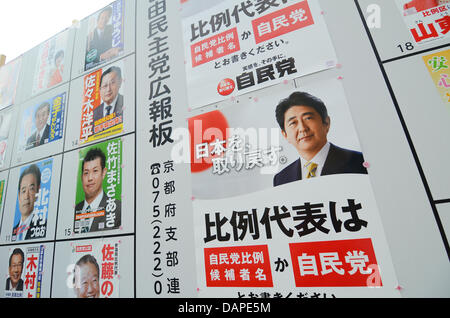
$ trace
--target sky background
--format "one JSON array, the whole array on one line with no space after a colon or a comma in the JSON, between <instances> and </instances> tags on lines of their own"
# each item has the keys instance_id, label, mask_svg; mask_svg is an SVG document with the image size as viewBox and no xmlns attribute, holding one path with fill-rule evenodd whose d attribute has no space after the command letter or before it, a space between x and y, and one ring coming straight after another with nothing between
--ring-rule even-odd
<instances>
[{"instance_id":1,"label":"sky background","mask_svg":"<svg viewBox=\"0 0 450 318\"><path fill-rule=\"evenodd\" d=\"M6 55L6 63L7 63L29 50L72 25L72 20L81 20L109 4L114 0L40 0L36 1L32 0L0 0L0 54Z\"/></svg>"}]
</instances>

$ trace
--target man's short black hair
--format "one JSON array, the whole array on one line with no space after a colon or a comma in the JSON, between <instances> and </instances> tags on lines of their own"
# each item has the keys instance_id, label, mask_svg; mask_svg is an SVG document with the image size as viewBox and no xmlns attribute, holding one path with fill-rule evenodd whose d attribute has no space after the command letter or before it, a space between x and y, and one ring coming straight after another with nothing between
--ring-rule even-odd
<instances>
[{"instance_id":1,"label":"man's short black hair","mask_svg":"<svg viewBox=\"0 0 450 318\"><path fill-rule=\"evenodd\" d=\"M20 176L19 180L18 189L20 191L21 184L22 180L25 175L32 174L35 176L38 188L40 187L41 177L41 172L39 168L36 164L32 164L24 170Z\"/></svg>"},{"instance_id":2,"label":"man's short black hair","mask_svg":"<svg viewBox=\"0 0 450 318\"><path fill-rule=\"evenodd\" d=\"M102 159L101 160L101 165L102 169L104 169L106 165L106 157L102 150L101 150L98 148L94 148L89 150L83 160L82 167L82 171L84 170L84 166L85 162L89 162L97 159L98 158Z\"/></svg>"},{"instance_id":3,"label":"man's short black hair","mask_svg":"<svg viewBox=\"0 0 450 318\"><path fill-rule=\"evenodd\" d=\"M322 122L325 123L328 117L327 109L323 101L317 97L305 92L294 92L287 98L280 101L276 108L276 119L281 129L285 132L285 120L284 115L291 107L296 106L308 106L314 108L318 112L322 119Z\"/></svg>"},{"instance_id":4,"label":"man's short black hair","mask_svg":"<svg viewBox=\"0 0 450 318\"><path fill-rule=\"evenodd\" d=\"M24 255L23 251L19 248L15 248L17 249L14 249L12 254L10 255L9 262L9 266L11 266L12 257L15 255L20 255L22 258L22 267L23 269Z\"/></svg>"},{"instance_id":5,"label":"man's short black hair","mask_svg":"<svg viewBox=\"0 0 450 318\"><path fill-rule=\"evenodd\" d=\"M119 80L122 80L122 72L120 68L116 66L113 66L109 68L104 72L103 71L100 81L100 86L102 85L103 79L106 75L110 73L115 72Z\"/></svg>"}]
</instances>

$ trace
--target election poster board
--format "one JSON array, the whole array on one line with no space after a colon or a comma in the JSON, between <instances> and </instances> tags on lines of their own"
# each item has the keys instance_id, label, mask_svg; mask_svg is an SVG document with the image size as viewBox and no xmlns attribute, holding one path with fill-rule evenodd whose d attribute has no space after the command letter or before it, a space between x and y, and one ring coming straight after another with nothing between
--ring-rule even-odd
<instances>
[{"instance_id":1,"label":"election poster board","mask_svg":"<svg viewBox=\"0 0 450 318\"><path fill-rule=\"evenodd\" d=\"M0 67L0 110L1 110L15 103L16 93L18 81L22 63L22 58L18 57L12 61L7 64Z\"/></svg>"},{"instance_id":2,"label":"election poster board","mask_svg":"<svg viewBox=\"0 0 450 318\"><path fill-rule=\"evenodd\" d=\"M34 74L34 78L32 88L32 94L33 96L57 85L63 82L68 76L68 72L70 72L71 52L66 51L73 46L69 46L70 30L67 29L39 45Z\"/></svg>"},{"instance_id":3,"label":"election poster board","mask_svg":"<svg viewBox=\"0 0 450 318\"><path fill-rule=\"evenodd\" d=\"M269 2L249 1L238 3L231 1L223 1L215 6L183 18L183 31L189 108L197 108L298 77L335 67L336 57L318 1L304 1L273 1ZM187 1L183 6L195 6L197 3ZM314 43L314 45L299 45L299 43Z\"/></svg>"},{"instance_id":4,"label":"election poster board","mask_svg":"<svg viewBox=\"0 0 450 318\"><path fill-rule=\"evenodd\" d=\"M322 79L283 84L242 96L234 105L201 114L189 119L193 202L196 245L197 272L201 297L284 297L288 298L379 297L399 297L395 290L396 278L370 182L342 85L338 79L323 74ZM305 148L301 144L311 144L310 137L321 133L312 125L314 107L295 106L289 109L301 109L303 125L304 137L292 140L289 133L285 138L275 117L277 105L289 97L302 96L304 103L312 99L303 97L304 92L314 96L325 104L329 121L327 125L318 120L325 129L330 147L323 160L317 154L311 161L322 160L322 168L314 178L308 178L303 170L308 169L298 164ZM292 119L286 118L285 131L289 132ZM335 146L348 155L334 155Z\"/></svg>"}]
</instances>

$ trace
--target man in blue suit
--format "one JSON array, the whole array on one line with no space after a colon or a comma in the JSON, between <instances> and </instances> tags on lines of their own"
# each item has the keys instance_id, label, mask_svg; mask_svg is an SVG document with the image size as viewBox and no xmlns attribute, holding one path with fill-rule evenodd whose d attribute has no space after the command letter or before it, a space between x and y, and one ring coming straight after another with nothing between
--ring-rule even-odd
<instances>
[{"instance_id":1,"label":"man in blue suit","mask_svg":"<svg viewBox=\"0 0 450 318\"><path fill-rule=\"evenodd\" d=\"M278 173L274 178L274 186L277 186L294 181L326 175L351 173L358 174L367 174L367 169L363 167L364 159L362 153L356 151L340 148L328 142L327 137L330 127L330 119L325 105L322 100L312 95L305 92L295 92L287 98L283 100L277 105L276 112L276 118L285 139L296 148L300 156L300 158Z\"/></svg>"}]
</instances>

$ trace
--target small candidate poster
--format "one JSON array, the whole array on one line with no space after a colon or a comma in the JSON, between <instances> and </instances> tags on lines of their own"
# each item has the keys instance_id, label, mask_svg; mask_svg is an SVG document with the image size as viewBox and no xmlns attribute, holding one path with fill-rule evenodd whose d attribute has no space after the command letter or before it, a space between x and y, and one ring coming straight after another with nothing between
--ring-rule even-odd
<instances>
[{"instance_id":1,"label":"small candidate poster","mask_svg":"<svg viewBox=\"0 0 450 318\"><path fill-rule=\"evenodd\" d=\"M0 110L5 108L15 103L16 90L18 82L19 75L21 67L21 63L22 59L20 57L16 59L5 65L0 67Z\"/></svg>"},{"instance_id":2,"label":"small candidate poster","mask_svg":"<svg viewBox=\"0 0 450 318\"><path fill-rule=\"evenodd\" d=\"M417 44L423 44L435 40L449 37L450 3L448 0L396 0L396 3L402 15L407 28Z\"/></svg>"},{"instance_id":3,"label":"small candidate poster","mask_svg":"<svg viewBox=\"0 0 450 318\"><path fill-rule=\"evenodd\" d=\"M19 137L18 151L20 152L31 149L59 140L63 137L64 123L64 117L67 95L65 92L46 100L40 102L25 109L22 115L21 129Z\"/></svg>"},{"instance_id":4,"label":"small candidate poster","mask_svg":"<svg viewBox=\"0 0 450 318\"><path fill-rule=\"evenodd\" d=\"M41 298L42 280L42 276L44 261L45 249L45 245L39 245L33 246L11 248L9 253L8 274L6 282L5 298Z\"/></svg>"},{"instance_id":5,"label":"small candidate poster","mask_svg":"<svg viewBox=\"0 0 450 318\"><path fill-rule=\"evenodd\" d=\"M81 298L118 298L120 295L120 286L119 282L120 272L119 265L120 239L109 239L107 240L72 244L71 263L71 281L68 281L69 293L70 297Z\"/></svg>"},{"instance_id":6,"label":"small candidate poster","mask_svg":"<svg viewBox=\"0 0 450 318\"><path fill-rule=\"evenodd\" d=\"M88 20L88 30L85 59L85 71L89 70L114 58L123 53L124 45L124 0L118 0L92 16Z\"/></svg>"},{"instance_id":7,"label":"small candidate poster","mask_svg":"<svg viewBox=\"0 0 450 318\"><path fill-rule=\"evenodd\" d=\"M445 50L433 54L427 55L422 57L424 62L435 85L442 99L446 106L450 109L450 50Z\"/></svg>"},{"instance_id":8,"label":"small candidate poster","mask_svg":"<svg viewBox=\"0 0 450 318\"><path fill-rule=\"evenodd\" d=\"M10 140L9 141L10 126L11 128L12 112L10 111L6 111L1 113L0 114L0 168L3 168L5 165L6 155L8 147L8 145L12 144Z\"/></svg>"},{"instance_id":9,"label":"small candidate poster","mask_svg":"<svg viewBox=\"0 0 450 318\"><path fill-rule=\"evenodd\" d=\"M227 0L211 8L183 18L183 24L188 90L188 104L191 109L200 107L282 82L287 80L334 67L336 62L335 52L318 2L309 0L299 1L259 1L253 0L242 2ZM150 53L161 50L155 40L150 49ZM196 6L195 1L188 1L182 6ZM155 67L163 63L155 60ZM297 45L302 42L306 45Z\"/></svg>"},{"instance_id":10,"label":"small candidate poster","mask_svg":"<svg viewBox=\"0 0 450 318\"><path fill-rule=\"evenodd\" d=\"M18 242L35 239L41 239L46 237L47 229L47 222L49 210L50 196L52 176L53 159L51 158L21 168L20 173L15 213L11 241Z\"/></svg>"},{"instance_id":11,"label":"small candidate poster","mask_svg":"<svg viewBox=\"0 0 450 318\"><path fill-rule=\"evenodd\" d=\"M122 190L122 139L115 139L82 149L79 153L79 161L77 181L76 196L74 219L74 233L82 234L108 230L117 229L121 226L121 212L122 204L121 200Z\"/></svg>"},{"instance_id":12,"label":"small candidate poster","mask_svg":"<svg viewBox=\"0 0 450 318\"><path fill-rule=\"evenodd\" d=\"M84 79L80 132L80 144L84 144L123 132L123 112L124 108L123 81L124 66L122 61L102 69L97 70L85 76Z\"/></svg>"},{"instance_id":13,"label":"small candidate poster","mask_svg":"<svg viewBox=\"0 0 450 318\"><path fill-rule=\"evenodd\" d=\"M66 48L67 46L69 33L65 31L42 43L39 48L35 70L32 91L32 96L45 90L53 87L63 81L64 75Z\"/></svg>"}]
</instances>

